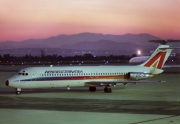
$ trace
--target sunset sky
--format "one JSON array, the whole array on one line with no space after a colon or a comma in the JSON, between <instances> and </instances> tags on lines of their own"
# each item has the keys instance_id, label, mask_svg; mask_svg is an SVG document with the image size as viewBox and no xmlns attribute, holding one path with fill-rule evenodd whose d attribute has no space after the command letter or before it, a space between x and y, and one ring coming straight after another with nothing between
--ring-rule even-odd
<instances>
[{"instance_id":1,"label":"sunset sky","mask_svg":"<svg viewBox=\"0 0 180 124\"><path fill-rule=\"evenodd\" d=\"M26 39L35 38L47 38L51 36L55 36L61 34L75 34L83 32L87 32L109 34L118 34L122 35L128 33L138 34L141 33L147 33L166 39L180 39L180 0L0 0L0 42L10 40L17 41L21 41Z\"/></svg>"}]
</instances>

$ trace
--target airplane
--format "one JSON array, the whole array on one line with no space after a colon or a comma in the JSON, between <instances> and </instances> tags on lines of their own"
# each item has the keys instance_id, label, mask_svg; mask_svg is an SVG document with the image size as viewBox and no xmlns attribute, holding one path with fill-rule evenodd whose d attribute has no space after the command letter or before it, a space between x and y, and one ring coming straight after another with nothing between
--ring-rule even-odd
<instances>
[{"instance_id":1,"label":"airplane","mask_svg":"<svg viewBox=\"0 0 180 124\"><path fill-rule=\"evenodd\" d=\"M138 57L134 57L129 60L129 64L135 64L133 65L138 64L139 64L144 62L148 60L147 59L150 57L148 56L136 56Z\"/></svg>"},{"instance_id":2,"label":"airplane","mask_svg":"<svg viewBox=\"0 0 180 124\"><path fill-rule=\"evenodd\" d=\"M26 88L30 89L37 88L67 88L69 91L71 87L89 87L89 91L94 92L96 91L96 87L104 87L104 92L107 93L112 93L111 86L115 86L119 84L126 85L129 83L135 84L137 83L150 82L147 79L151 78L160 74L163 72L162 68L164 64L169 56L173 48L168 45L159 45L157 48L147 60L143 63L139 65L132 66L75 66L68 66L52 67L54 66L46 67L31 67L20 70L16 75L6 80L5 85L12 88L16 88L16 94L19 95L21 94L21 89ZM163 82L161 81L156 81L159 82Z\"/></svg>"},{"instance_id":3,"label":"airplane","mask_svg":"<svg viewBox=\"0 0 180 124\"><path fill-rule=\"evenodd\" d=\"M131 64L135 65L140 64L146 61L148 61L146 60L150 57L148 56L136 56L138 57L134 57L129 60L129 64L130 64L133 65ZM162 45L167 45L167 43L179 43L180 41L180 40L149 40L149 42L156 43L158 43ZM179 65L173 65L169 66L165 65L167 66L163 66L163 68L172 67L179 67ZM173 49L180 49L180 47L173 47Z\"/></svg>"}]
</instances>

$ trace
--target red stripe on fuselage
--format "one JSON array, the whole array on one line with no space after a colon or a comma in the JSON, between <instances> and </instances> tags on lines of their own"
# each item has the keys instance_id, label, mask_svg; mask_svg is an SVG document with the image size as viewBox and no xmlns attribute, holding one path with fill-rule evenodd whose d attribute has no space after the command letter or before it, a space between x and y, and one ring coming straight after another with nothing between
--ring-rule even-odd
<instances>
[{"instance_id":1,"label":"red stripe on fuselage","mask_svg":"<svg viewBox=\"0 0 180 124\"><path fill-rule=\"evenodd\" d=\"M104 76L100 76L96 75L98 76L75 76L61 77L45 77L41 78L43 77L34 79L37 81L55 81L70 80L96 80L111 79L124 79L127 77L124 75L114 75ZM25 81L31 81L31 79L27 79L29 80L22 80Z\"/></svg>"},{"instance_id":2,"label":"red stripe on fuselage","mask_svg":"<svg viewBox=\"0 0 180 124\"><path fill-rule=\"evenodd\" d=\"M88 80L101 79L123 79L126 77L123 75L117 75L115 76L78 76L72 77L74 76L70 77L64 77L57 79L60 80Z\"/></svg>"}]
</instances>

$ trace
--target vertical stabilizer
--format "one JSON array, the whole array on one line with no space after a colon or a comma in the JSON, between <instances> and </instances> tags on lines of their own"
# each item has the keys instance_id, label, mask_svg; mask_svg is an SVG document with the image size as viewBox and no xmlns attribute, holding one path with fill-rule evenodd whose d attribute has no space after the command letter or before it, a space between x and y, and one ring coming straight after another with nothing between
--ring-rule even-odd
<instances>
[{"instance_id":1,"label":"vertical stabilizer","mask_svg":"<svg viewBox=\"0 0 180 124\"><path fill-rule=\"evenodd\" d=\"M165 63L168 57L169 57L172 50L173 49L168 46L170 45L160 45L153 53L149 58L147 61L140 65L140 66L151 67L159 69L161 69Z\"/></svg>"}]
</instances>

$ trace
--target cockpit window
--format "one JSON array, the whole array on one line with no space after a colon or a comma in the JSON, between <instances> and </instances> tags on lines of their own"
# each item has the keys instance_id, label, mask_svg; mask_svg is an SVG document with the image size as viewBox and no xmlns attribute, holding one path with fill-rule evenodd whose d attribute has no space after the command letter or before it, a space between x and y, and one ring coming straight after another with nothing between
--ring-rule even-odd
<instances>
[{"instance_id":1,"label":"cockpit window","mask_svg":"<svg viewBox=\"0 0 180 124\"><path fill-rule=\"evenodd\" d=\"M18 75L28 76L27 75L29 74L27 73L23 73L25 72L21 73L18 73Z\"/></svg>"}]
</instances>

